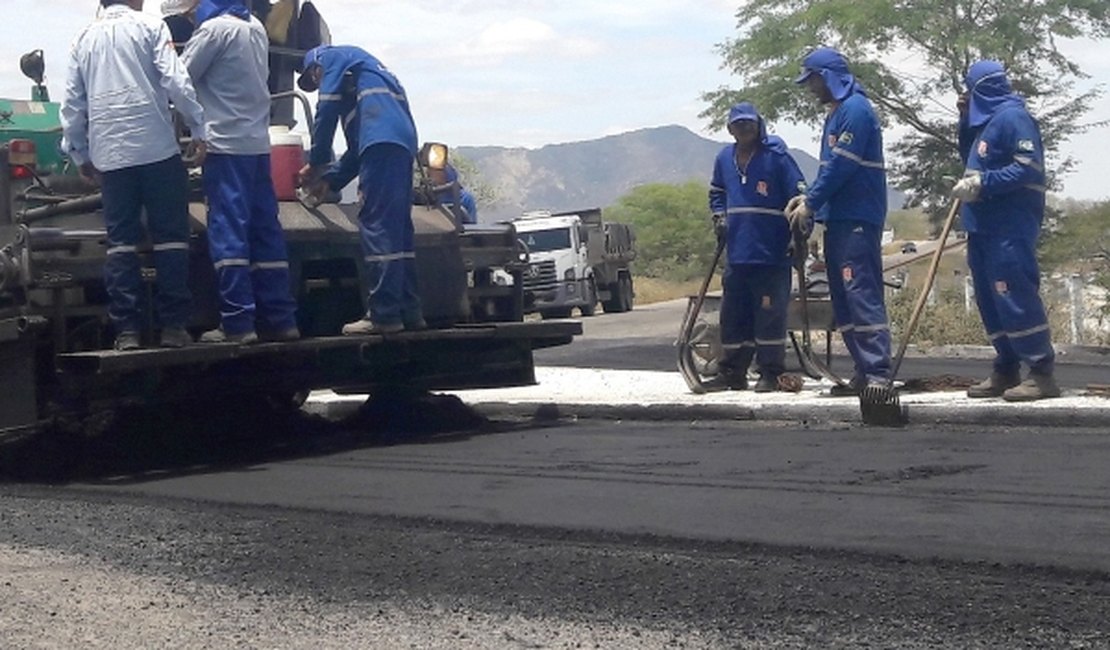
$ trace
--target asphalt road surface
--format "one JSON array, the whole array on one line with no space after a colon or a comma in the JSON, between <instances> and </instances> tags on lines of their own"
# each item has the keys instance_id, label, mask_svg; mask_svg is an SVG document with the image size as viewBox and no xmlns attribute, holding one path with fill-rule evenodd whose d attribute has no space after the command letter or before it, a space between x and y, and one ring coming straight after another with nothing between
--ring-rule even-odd
<instances>
[{"instance_id":1,"label":"asphalt road surface","mask_svg":"<svg viewBox=\"0 0 1110 650\"><path fill-rule=\"evenodd\" d=\"M1110 438L1105 430L957 427L884 430L846 424L803 427L794 423L484 420L448 399L428 401L391 427L358 420L338 424L277 417L226 407L165 417L129 415L97 436L9 442L0 455L0 647L603 648L860 648L1110 648ZM599 323L637 339L659 338L660 317L650 309L589 320L583 350L592 364L620 339L589 333ZM666 368L674 349L647 345L636 353Z\"/></svg>"}]
</instances>

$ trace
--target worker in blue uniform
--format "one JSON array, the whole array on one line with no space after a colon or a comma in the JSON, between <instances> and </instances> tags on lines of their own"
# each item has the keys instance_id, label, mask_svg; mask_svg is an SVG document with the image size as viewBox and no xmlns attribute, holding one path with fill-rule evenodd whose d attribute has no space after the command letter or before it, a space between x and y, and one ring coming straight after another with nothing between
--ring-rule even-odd
<instances>
[{"instance_id":1,"label":"worker in blue uniform","mask_svg":"<svg viewBox=\"0 0 1110 650\"><path fill-rule=\"evenodd\" d=\"M100 181L107 238L105 282L110 302L108 312L116 332L115 349L132 351L142 346L144 284L141 271L140 246L149 234L156 277L155 309L161 328L159 346L179 348L193 342L185 328L190 314L191 295L188 285L189 239L187 174L174 128L170 108L171 100L192 133L195 160L202 161L206 150L205 117L187 72L173 48L170 30L159 18L142 12L142 0L99 0L104 9L97 20L80 32L72 47L61 113L64 149L84 176Z\"/></svg>"},{"instance_id":2,"label":"worker in blue uniform","mask_svg":"<svg viewBox=\"0 0 1110 650\"><path fill-rule=\"evenodd\" d=\"M1006 401L1029 401L1061 395L1053 376L1055 358L1047 316L1039 293L1040 276L1035 249L1044 215L1046 189L1042 140L1038 124L1025 107L1023 99L1012 91L1003 66L996 61L980 61L970 66L966 79L967 95L960 99L959 145L967 169L953 189L953 195L964 202L961 215L968 237L968 259L979 313L996 352L991 377L969 388L968 395L975 398L1002 396ZM1023 382L1020 375L1022 361L1030 368L1028 378Z\"/></svg>"},{"instance_id":3,"label":"worker in blue uniform","mask_svg":"<svg viewBox=\"0 0 1110 650\"><path fill-rule=\"evenodd\" d=\"M751 103L743 102L731 108L727 127L736 142L723 148L716 157L709 193L709 203L718 237L726 244L727 260L723 277L723 298L719 314L723 355L719 362L719 375L727 386L734 389L747 389L747 371L754 357L760 376L754 388L757 393L778 390L778 377L785 371L786 318L791 286L791 231L784 210L789 201L805 189L804 177L781 138L767 134L764 121Z\"/></svg>"},{"instance_id":4,"label":"worker in blue uniform","mask_svg":"<svg viewBox=\"0 0 1110 650\"><path fill-rule=\"evenodd\" d=\"M436 201L441 205L456 214L463 224L476 224L478 220L477 202L473 194L463 186L459 180L459 175L455 167L449 163L441 169L433 169L428 172L436 195Z\"/></svg>"},{"instance_id":5,"label":"worker in blue uniform","mask_svg":"<svg viewBox=\"0 0 1110 650\"><path fill-rule=\"evenodd\" d=\"M210 255L216 271L221 302L221 326L200 336L203 343L252 343L259 340L293 340L300 337L290 285L290 270L283 231L278 220L278 206L271 174L269 127L270 111L268 37L262 24L252 15L242 0L202 0L197 10L197 27L182 56L206 114L210 148L203 167L203 183L208 209L207 231Z\"/></svg>"},{"instance_id":6,"label":"worker in blue uniform","mask_svg":"<svg viewBox=\"0 0 1110 650\"><path fill-rule=\"evenodd\" d=\"M394 332L426 328L418 295L414 247L414 228L411 216L413 200L413 166L417 150L417 134L404 89L394 75L376 57L354 46L320 46L307 52L298 85L307 92L319 91L312 146L308 163L300 172L301 183L318 194L327 189L339 191L357 175L361 200L359 224L369 288L366 316L342 327L342 334L351 335ZM348 147L341 158L332 164L332 141L341 119Z\"/></svg>"},{"instance_id":7,"label":"worker in blue uniform","mask_svg":"<svg viewBox=\"0 0 1110 650\"><path fill-rule=\"evenodd\" d=\"M818 48L804 58L802 73L795 81L806 86L828 110L822 135L819 172L805 194L794 199L787 210L792 220L814 218L825 225L824 248L827 265L830 296L836 325L854 362L854 376L847 386L835 386L831 392L834 396L857 395L869 385L886 387L889 382L891 367L891 336L886 312L882 271L881 238L887 211L887 192L881 126L875 111L864 90L851 73L844 57L833 48Z\"/></svg>"}]
</instances>

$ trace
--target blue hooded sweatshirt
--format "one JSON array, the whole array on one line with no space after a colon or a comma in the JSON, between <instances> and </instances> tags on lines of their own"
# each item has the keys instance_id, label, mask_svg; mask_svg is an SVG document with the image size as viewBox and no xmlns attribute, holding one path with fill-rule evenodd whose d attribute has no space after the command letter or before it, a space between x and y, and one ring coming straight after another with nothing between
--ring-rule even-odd
<instances>
[{"instance_id":1,"label":"blue hooded sweatshirt","mask_svg":"<svg viewBox=\"0 0 1110 650\"><path fill-rule=\"evenodd\" d=\"M196 24L198 27L207 21L220 15L229 14L244 20L249 20L251 14L245 0L201 0L197 8L196 15Z\"/></svg>"},{"instance_id":2,"label":"blue hooded sweatshirt","mask_svg":"<svg viewBox=\"0 0 1110 650\"><path fill-rule=\"evenodd\" d=\"M813 74L821 75L835 100L826 119L821 143L820 168L807 193L807 202L816 214L817 221L848 220L864 221L883 227L887 209L887 190L881 124L864 90L851 73L843 56L832 48L818 48L803 60L804 71L795 81L801 85Z\"/></svg>"},{"instance_id":3,"label":"blue hooded sweatshirt","mask_svg":"<svg viewBox=\"0 0 1110 650\"><path fill-rule=\"evenodd\" d=\"M1026 108L1023 99L1012 91L1002 65L995 61L979 61L971 66L965 81L969 93L967 119L961 119L959 138L961 153L966 165L966 173L980 173L982 185L979 200L964 205L961 214L967 232L1036 240L1044 217L1045 196L1044 152L1039 127Z\"/></svg>"},{"instance_id":4,"label":"blue hooded sweatshirt","mask_svg":"<svg viewBox=\"0 0 1110 650\"><path fill-rule=\"evenodd\" d=\"M789 265L790 259L787 254L790 238L789 226L784 213L785 203L805 190L804 177L781 138L767 134L765 123L752 104L745 102L736 105L730 110L729 124L739 121L752 121L759 125L759 141L748 163L742 169L738 162L739 144L726 145L717 155L709 191L709 205L713 214L727 217L728 264Z\"/></svg>"}]
</instances>

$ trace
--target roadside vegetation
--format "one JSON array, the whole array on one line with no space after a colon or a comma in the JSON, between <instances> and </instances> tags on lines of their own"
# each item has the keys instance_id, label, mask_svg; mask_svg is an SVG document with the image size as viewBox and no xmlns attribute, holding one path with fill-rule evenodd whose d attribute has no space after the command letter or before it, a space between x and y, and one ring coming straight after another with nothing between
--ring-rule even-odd
<instances>
[{"instance_id":1,"label":"roadside vegetation","mask_svg":"<svg viewBox=\"0 0 1110 650\"><path fill-rule=\"evenodd\" d=\"M654 184L635 188L605 212L605 218L632 224L637 231L638 257L634 266L637 305L683 298L697 293L713 258L715 241L706 204L706 186L699 181L678 185ZM1041 245L1042 271L1051 279L1042 290L1056 341L1065 342L1070 329L1068 295L1059 286L1059 278L1077 273L1090 280L1090 286L1110 292L1110 201L1098 203L1063 201L1055 205ZM968 309L964 293L967 274L965 248L959 247L943 256L933 295L913 339L922 345L987 344L975 305ZM889 293L888 310L896 338L905 328L931 262L926 257L906 267L906 288ZM925 212L919 208L891 212L887 225L895 230L895 242L886 247L885 253L896 253L903 241L920 241L936 236ZM1089 310L1082 337L1086 344L1110 345L1110 306L1105 301ZM719 273L710 286L710 291L720 291Z\"/></svg>"}]
</instances>

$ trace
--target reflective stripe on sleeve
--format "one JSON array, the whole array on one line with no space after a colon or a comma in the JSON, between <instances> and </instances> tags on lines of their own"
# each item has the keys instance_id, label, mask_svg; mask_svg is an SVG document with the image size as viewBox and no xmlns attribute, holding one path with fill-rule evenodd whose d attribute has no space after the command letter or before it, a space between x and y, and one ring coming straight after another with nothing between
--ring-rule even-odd
<instances>
[{"instance_id":1,"label":"reflective stripe on sleeve","mask_svg":"<svg viewBox=\"0 0 1110 650\"><path fill-rule=\"evenodd\" d=\"M852 160L865 167L884 170L885 166L883 161L869 161L852 152L840 147L833 147L832 154L841 155Z\"/></svg>"}]
</instances>

